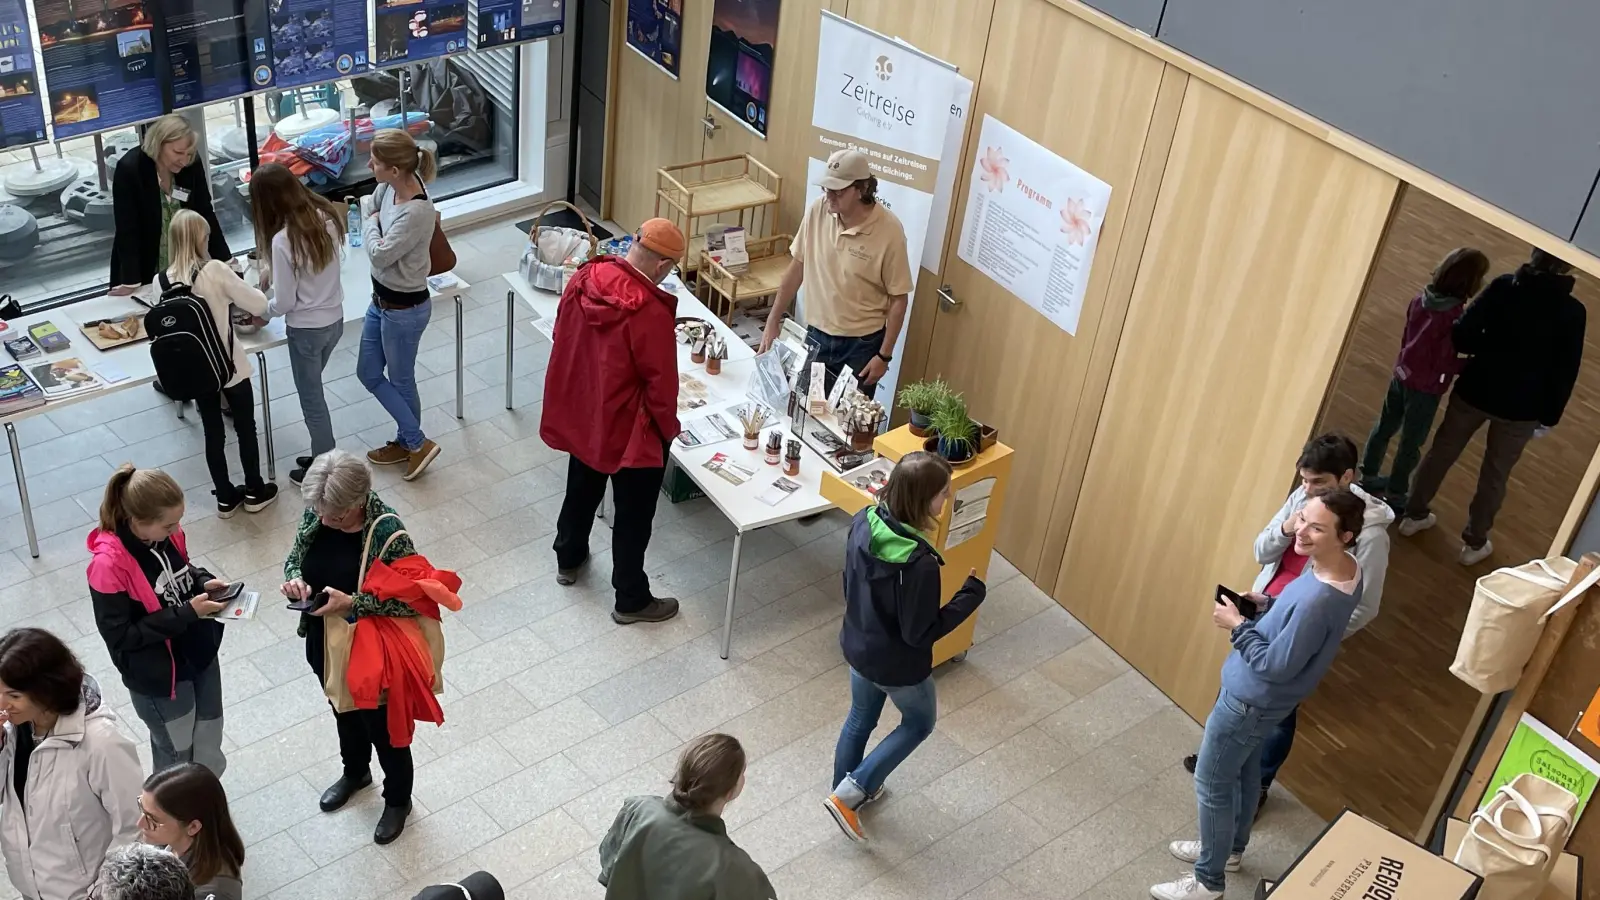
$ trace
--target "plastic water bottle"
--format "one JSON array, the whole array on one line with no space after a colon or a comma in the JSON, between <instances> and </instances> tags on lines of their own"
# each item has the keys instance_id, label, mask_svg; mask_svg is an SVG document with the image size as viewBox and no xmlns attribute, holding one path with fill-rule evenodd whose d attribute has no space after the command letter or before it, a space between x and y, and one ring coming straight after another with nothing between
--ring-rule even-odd
<instances>
[{"instance_id":1,"label":"plastic water bottle","mask_svg":"<svg viewBox=\"0 0 1600 900\"><path fill-rule=\"evenodd\" d=\"M347 235L349 247L362 247L362 241L361 233L362 223L359 202L354 198L347 198L348 213L347 218Z\"/></svg>"}]
</instances>

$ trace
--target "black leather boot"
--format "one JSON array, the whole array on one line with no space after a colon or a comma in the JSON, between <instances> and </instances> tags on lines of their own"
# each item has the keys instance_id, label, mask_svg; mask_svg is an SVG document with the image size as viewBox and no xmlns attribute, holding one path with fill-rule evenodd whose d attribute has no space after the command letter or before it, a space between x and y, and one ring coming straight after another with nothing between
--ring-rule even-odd
<instances>
[{"instance_id":1,"label":"black leather boot","mask_svg":"<svg viewBox=\"0 0 1600 900\"><path fill-rule=\"evenodd\" d=\"M374 839L377 844L384 845L391 843L400 837L404 830L407 818L412 808L410 802L402 806L396 806L386 805L374 832Z\"/></svg>"},{"instance_id":2,"label":"black leather boot","mask_svg":"<svg viewBox=\"0 0 1600 900\"><path fill-rule=\"evenodd\" d=\"M355 793L373 784L371 773L364 773L359 779L352 779L347 775L343 775L321 795L319 806L323 812L332 812L344 806Z\"/></svg>"}]
</instances>

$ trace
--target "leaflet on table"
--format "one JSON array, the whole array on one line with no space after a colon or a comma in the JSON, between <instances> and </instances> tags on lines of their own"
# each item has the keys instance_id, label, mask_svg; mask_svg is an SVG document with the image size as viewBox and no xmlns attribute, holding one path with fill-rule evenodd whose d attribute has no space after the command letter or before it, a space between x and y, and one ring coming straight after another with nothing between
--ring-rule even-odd
<instances>
[{"instance_id":1,"label":"leaflet on table","mask_svg":"<svg viewBox=\"0 0 1600 900\"><path fill-rule=\"evenodd\" d=\"M562 34L565 13L563 0L479 0L477 5L478 13L476 49L483 49L513 43L540 39Z\"/></svg>"},{"instance_id":2,"label":"leaflet on table","mask_svg":"<svg viewBox=\"0 0 1600 900\"><path fill-rule=\"evenodd\" d=\"M31 366L29 372L47 398L53 398L71 396L104 387L104 382L78 358L66 358Z\"/></svg>"},{"instance_id":3,"label":"leaflet on table","mask_svg":"<svg viewBox=\"0 0 1600 900\"><path fill-rule=\"evenodd\" d=\"M45 142L46 138L43 101L28 18L22 0L0 0L0 150Z\"/></svg>"},{"instance_id":4,"label":"leaflet on table","mask_svg":"<svg viewBox=\"0 0 1600 900\"><path fill-rule=\"evenodd\" d=\"M724 398L701 379L690 373L679 373L680 387L677 406L679 411L698 409L721 402Z\"/></svg>"},{"instance_id":5,"label":"leaflet on table","mask_svg":"<svg viewBox=\"0 0 1600 900\"><path fill-rule=\"evenodd\" d=\"M704 468L715 473L732 484L741 485L750 480L754 475L754 470L732 460L725 454L720 452L715 454L703 464Z\"/></svg>"},{"instance_id":6,"label":"leaflet on table","mask_svg":"<svg viewBox=\"0 0 1600 900\"><path fill-rule=\"evenodd\" d=\"M375 4L375 63L380 66L419 61L468 49L466 0L378 0Z\"/></svg>"},{"instance_id":7,"label":"leaflet on table","mask_svg":"<svg viewBox=\"0 0 1600 900\"><path fill-rule=\"evenodd\" d=\"M236 0L164 0L162 5L175 107L180 108L220 101L250 93L251 88L250 30L246 12L265 11L259 3L243 3Z\"/></svg>"},{"instance_id":8,"label":"leaflet on table","mask_svg":"<svg viewBox=\"0 0 1600 900\"><path fill-rule=\"evenodd\" d=\"M697 418L680 421L683 429L678 438L679 442L686 447L702 446L730 440L741 436L741 428L739 424L731 420L725 413L718 411Z\"/></svg>"},{"instance_id":9,"label":"leaflet on table","mask_svg":"<svg viewBox=\"0 0 1600 900\"><path fill-rule=\"evenodd\" d=\"M552 318L547 318L540 316L535 316L531 321L532 326L553 343L554 337L554 330L555 320Z\"/></svg>"},{"instance_id":10,"label":"leaflet on table","mask_svg":"<svg viewBox=\"0 0 1600 900\"><path fill-rule=\"evenodd\" d=\"M35 6L44 75L49 87L49 105L56 141L156 118L164 112L162 90L153 49L152 18L145 0L102 0L91 5L70 0L37 0Z\"/></svg>"},{"instance_id":11,"label":"leaflet on table","mask_svg":"<svg viewBox=\"0 0 1600 900\"><path fill-rule=\"evenodd\" d=\"M284 89L321 83L369 71L369 33L366 0L245 0L247 9L264 11L249 14L251 81L255 89L271 87Z\"/></svg>"},{"instance_id":12,"label":"leaflet on table","mask_svg":"<svg viewBox=\"0 0 1600 900\"><path fill-rule=\"evenodd\" d=\"M757 496L757 500L769 506L776 506L801 488L801 484L781 475Z\"/></svg>"}]
</instances>

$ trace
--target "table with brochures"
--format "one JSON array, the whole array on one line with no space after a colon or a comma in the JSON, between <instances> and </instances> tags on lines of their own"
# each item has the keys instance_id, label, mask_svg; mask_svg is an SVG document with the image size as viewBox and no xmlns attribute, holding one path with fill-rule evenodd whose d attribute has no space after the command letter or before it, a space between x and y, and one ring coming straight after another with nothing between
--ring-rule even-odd
<instances>
[{"instance_id":1,"label":"table with brochures","mask_svg":"<svg viewBox=\"0 0 1600 900\"><path fill-rule=\"evenodd\" d=\"M80 329L81 323L104 319L115 320L148 312L134 297L108 295L14 318L0 337L8 339L28 334L33 325L50 322L71 342L66 350L44 353L16 363L30 372L34 367L76 359L105 383L97 388L46 399L45 404L1 416L9 445L30 555L37 559L39 552L21 449L15 426L19 421L114 393L151 384L156 380L147 338L102 351ZM256 358L268 480L277 477L270 403L271 393L265 352L286 343L285 324L280 316L250 335L236 334L234 339ZM371 302L370 262L364 250L347 247L340 269L345 295L343 306L345 324L359 327ZM461 295L471 286L452 275L444 280L451 283L432 292L435 297L451 297L455 306L456 384L456 417L464 417L464 354ZM152 284L139 290L139 297L153 304L159 292ZM0 365L11 362L10 356L0 354ZM184 404L178 404L177 416L184 418ZM114 381L106 373L118 376Z\"/></svg>"},{"instance_id":2,"label":"table with brochures","mask_svg":"<svg viewBox=\"0 0 1600 900\"><path fill-rule=\"evenodd\" d=\"M671 460L688 476L735 528L720 655L729 658L744 535L755 530L815 515L835 507L821 495L822 471L828 467L821 457L803 444L799 474L785 477L800 486L771 504L773 485L781 468L763 463L763 450L745 450L738 435L729 440L689 446L678 440L672 441ZM715 328L727 343L728 355L718 375L706 375L704 364L690 362L689 346L678 343L679 373L704 383L715 395L704 407L678 413L682 422L739 407L749 401L747 394L756 365L754 351L684 285L675 272L662 286L677 295L677 318L699 318ZM534 288L518 272L503 275L511 288L507 296L508 331L506 409L512 408L512 394L510 329L519 297L539 318L534 326L548 334L554 325L559 295ZM706 466L719 453L752 475L738 484ZM763 436L779 427L788 439L789 421L781 408L763 431Z\"/></svg>"}]
</instances>

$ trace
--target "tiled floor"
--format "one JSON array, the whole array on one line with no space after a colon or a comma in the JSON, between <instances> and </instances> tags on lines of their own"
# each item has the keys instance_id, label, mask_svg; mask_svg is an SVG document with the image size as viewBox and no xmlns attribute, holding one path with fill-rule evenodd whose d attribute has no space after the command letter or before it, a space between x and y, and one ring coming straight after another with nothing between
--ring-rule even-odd
<instances>
[{"instance_id":1,"label":"tiled floor","mask_svg":"<svg viewBox=\"0 0 1600 900\"><path fill-rule=\"evenodd\" d=\"M847 843L820 805L849 691L837 644L844 517L757 531L746 540L733 659L716 655L732 529L706 501L662 505L648 560L655 588L683 599L683 614L666 625L617 627L608 619L608 563L600 558L577 587L556 587L549 544L563 486L564 461L537 438L546 344L524 321L516 329L516 410L504 411L504 288L494 275L513 266L522 237L503 223L455 238L464 276L476 284L467 305L466 423L453 418L453 310L438 306L421 355L426 426L445 451L428 475L411 485L380 469L377 484L432 561L461 571L466 609L447 619L446 726L418 728L416 812L403 839L382 849L370 841L381 800L370 790L335 815L317 811L317 794L339 774L333 725L294 632L295 618L268 605L258 621L232 625L223 646L231 808L249 846L245 895L276 900L409 898L421 885L481 868L495 872L518 900L598 897L596 848L624 796L663 790L678 747L711 728L738 735L751 757L747 790L727 815L733 838L770 872L782 898L1134 899L1182 869L1162 849L1168 837L1194 836L1193 788L1178 759L1197 745L1199 727L998 556L969 657L940 671L938 731L890 780L891 798L867 814L870 844ZM166 468L189 490L189 544L213 570L267 591L277 584L298 510L290 496L264 513L221 521L212 516L197 420L179 421L153 392L140 389L30 420L21 428L44 554L28 559L7 464L0 471L0 627L34 623L69 637L131 729L146 739L96 633L83 581L84 538L104 480L123 459ZM355 334L349 332L329 371L328 395L341 445L357 451L389 437L383 412L353 379ZM1265 813L1235 893L1283 867L1322 824L1285 793ZM270 355L280 476L307 444L282 351Z\"/></svg>"}]
</instances>

